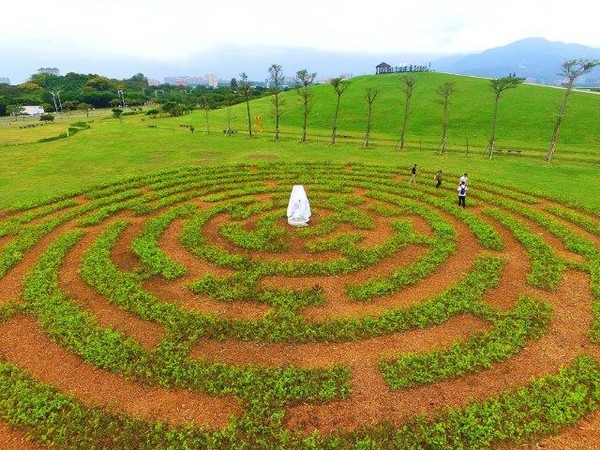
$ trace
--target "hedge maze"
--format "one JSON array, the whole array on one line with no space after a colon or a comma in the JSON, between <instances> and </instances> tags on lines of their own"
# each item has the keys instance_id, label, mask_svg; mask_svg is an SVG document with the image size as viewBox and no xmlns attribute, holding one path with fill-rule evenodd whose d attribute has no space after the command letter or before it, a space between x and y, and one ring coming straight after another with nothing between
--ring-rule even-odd
<instances>
[{"instance_id":1,"label":"hedge maze","mask_svg":"<svg viewBox=\"0 0 600 450\"><path fill-rule=\"evenodd\" d=\"M531 193L512 191L509 198L500 184L471 182L466 209L458 208L454 182L435 189L432 183L408 184L404 169L356 164L346 165L306 163L197 167L152 174L3 211L0 216L0 440L6 448L55 449L404 449L509 448L569 432L600 407L600 218L592 213ZM284 213L293 184L305 185L313 213L309 228L288 227Z\"/></svg>"}]
</instances>

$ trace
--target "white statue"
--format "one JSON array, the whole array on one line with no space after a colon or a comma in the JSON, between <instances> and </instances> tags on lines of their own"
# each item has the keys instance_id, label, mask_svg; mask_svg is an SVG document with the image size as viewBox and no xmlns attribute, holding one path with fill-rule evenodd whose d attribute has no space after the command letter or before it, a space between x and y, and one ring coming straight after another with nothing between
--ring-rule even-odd
<instances>
[{"instance_id":1,"label":"white statue","mask_svg":"<svg viewBox=\"0 0 600 450\"><path fill-rule=\"evenodd\" d=\"M310 205L305 191L303 185L294 185L291 194L287 210L288 224L298 227L307 226L311 215Z\"/></svg>"}]
</instances>

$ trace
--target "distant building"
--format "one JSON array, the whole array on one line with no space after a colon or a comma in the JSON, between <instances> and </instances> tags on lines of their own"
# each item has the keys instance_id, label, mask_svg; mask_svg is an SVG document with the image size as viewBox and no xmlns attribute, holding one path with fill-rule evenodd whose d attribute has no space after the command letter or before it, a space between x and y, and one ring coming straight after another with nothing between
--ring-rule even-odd
<instances>
[{"instance_id":1,"label":"distant building","mask_svg":"<svg viewBox=\"0 0 600 450\"><path fill-rule=\"evenodd\" d=\"M38 74L44 73L60 76L59 69L55 67L51 68L52 67L48 67L44 68L39 68L37 71Z\"/></svg>"},{"instance_id":2,"label":"distant building","mask_svg":"<svg viewBox=\"0 0 600 450\"><path fill-rule=\"evenodd\" d=\"M403 64L399 66L392 67L392 66L384 62L382 62L376 66L376 74L396 73L409 72L426 72L431 71L431 62L429 65L417 64Z\"/></svg>"},{"instance_id":3,"label":"distant building","mask_svg":"<svg viewBox=\"0 0 600 450\"><path fill-rule=\"evenodd\" d=\"M199 86L218 87L218 80L216 74L210 73L203 77L201 76L170 76L164 78L164 83L170 85L192 87Z\"/></svg>"},{"instance_id":4,"label":"distant building","mask_svg":"<svg viewBox=\"0 0 600 450\"><path fill-rule=\"evenodd\" d=\"M178 86L186 86L187 84L186 77L180 76L173 76L169 77L165 77L164 79L164 83L166 84Z\"/></svg>"},{"instance_id":5,"label":"distant building","mask_svg":"<svg viewBox=\"0 0 600 450\"><path fill-rule=\"evenodd\" d=\"M148 79L147 81L149 86L158 86L162 83L158 80L154 79Z\"/></svg>"},{"instance_id":6,"label":"distant building","mask_svg":"<svg viewBox=\"0 0 600 450\"><path fill-rule=\"evenodd\" d=\"M210 73L206 75L207 83L208 86L213 88L217 88L218 86L218 79L216 74L214 73Z\"/></svg>"},{"instance_id":7,"label":"distant building","mask_svg":"<svg viewBox=\"0 0 600 450\"><path fill-rule=\"evenodd\" d=\"M382 62L376 66L376 74L393 73L393 69L392 66L384 62Z\"/></svg>"},{"instance_id":8,"label":"distant building","mask_svg":"<svg viewBox=\"0 0 600 450\"><path fill-rule=\"evenodd\" d=\"M6 84L10 85L10 81L9 78L4 77L0 77L0 84Z\"/></svg>"},{"instance_id":9,"label":"distant building","mask_svg":"<svg viewBox=\"0 0 600 450\"><path fill-rule=\"evenodd\" d=\"M43 114L45 112L42 106L26 105L21 108L20 114L22 115L35 116Z\"/></svg>"}]
</instances>

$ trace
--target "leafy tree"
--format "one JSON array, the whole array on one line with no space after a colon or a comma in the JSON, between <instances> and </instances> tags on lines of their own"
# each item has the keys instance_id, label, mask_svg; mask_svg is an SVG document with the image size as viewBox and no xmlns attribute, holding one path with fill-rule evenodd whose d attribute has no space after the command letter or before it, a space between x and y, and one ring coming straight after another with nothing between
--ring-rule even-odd
<instances>
[{"instance_id":1,"label":"leafy tree","mask_svg":"<svg viewBox=\"0 0 600 450\"><path fill-rule=\"evenodd\" d=\"M233 77L230 82L230 88L235 89L238 87L238 83L235 77Z\"/></svg>"},{"instance_id":2,"label":"leafy tree","mask_svg":"<svg viewBox=\"0 0 600 450\"><path fill-rule=\"evenodd\" d=\"M487 151L488 151L488 158L492 159L495 148L496 134L497 121L499 101L503 92L508 89L515 88L525 80L521 78L510 75L502 78L490 80L490 87L495 97L492 127L492 131Z\"/></svg>"},{"instance_id":3,"label":"leafy tree","mask_svg":"<svg viewBox=\"0 0 600 450\"><path fill-rule=\"evenodd\" d=\"M442 115L442 132L440 146L440 154L445 153L446 149L447 134L448 122L448 109L450 102L450 96L454 93L455 89L454 83L446 82L437 88L438 101L442 106L443 110Z\"/></svg>"},{"instance_id":4,"label":"leafy tree","mask_svg":"<svg viewBox=\"0 0 600 450\"><path fill-rule=\"evenodd\" d=\"M183 115L186 111L186 108L181 104L173 101L169 101L162 105L162 111L165 113L170 115L174 117L178 117Z\"/></svg>"},{"instance_id":5,"label":"leafy tree","mask_svg":"<svg viewBox=\"0 0 600 450\"><path fill-rule=\"evenodd\" d=\"M89 117L89 112L92 108L92 105L89 104L84 102L80 102L77 106L77 109L83 111L85 111L86 115L86 117Z\"/></svg>"},{"instance_id":6,"label":"leafy tree","mask_svg":"<svg viewBox=\"0 0 600 450\"><path fill-rule=\"evenodd\" d=\"M40 121L43 121L47 123L50 122L54 122L55 116L52 114L43 114L41 115L40 116Z\"/></svg>"},{"instance_id":7,"label":"leafy tree","mask_svg":"<svg viewBox=\"0 0 600 450\"><path fill-rule=\"evenodd\" d=\"M365 99L367 103L367 124L365 136L363 142L363 148L368 148L370 141L371 120L372 114L372 106L374 101L378 94L378 90L373 88L365 88Z\"/></svg>"},{"instance_id":8,"label":"leafy tree","mask_svg":"<svg viewBox=\"0 0 600 450\"><path fill-rule=\"evenodd\" d=\"M281 92L284 79L282 68L280 65L274 64L268 68L269 73L270 89L272 96L273 94L272 102L274 109L275 127L273 140L279 140L281 110L282 102L279 95Z\"/></svg>"},{"instance_id":9,"label":"leafy tree","mask_svg":"<svg viewBox=\"0 0 600 450\"><path fill-rule=\"evenodd\" d=\"M112 111L113 115L114 118L118 118L120 119L123 113L123 110L119 108L114 108L110 111Z\"/></svg>"},{"instance_id":10,"label":"leafy tree","mask_svg":"<svg viewBox=\"0 0 600 450\"><path fill-rule=\"evenodd\" d=\"M249 103L252 87L248 80L248 77L246 73L242 72L240 75L240 80L238 86L238 91L240 96L246 104L248 125L248 132L250 137L252 137L252 125L250 107L250 103Z\"/></svg>"},{"instance_id":11,"label":"leafy tree","mask_svg":"<svg viewBox=\"0 0 600 450\"><path fill-rule=\"evenodd\" d=\"M107 77L95 75L89 79L86 83L85 87L87 87L93 90L100 91L115 91L119 89L119 85L116 81L108 79Z\"/></svg>"},{"instance_id":12,"label":"leafy tree","mask_svg":"<svg viewBox=\"0 0 600 450\"><path fill-rule=\"evenodd\" d=\"M401 129L401 133L400 140L397 146L397 149L402 150L404 149L406 128L408 117L409 116L411 99L413 94L415 82L414 78L410 76L403 76L401 79L402 82L401 89L405 96L405 100L403 121Z\"/></svg>"},{"instance_id":13,"label":"leafy tree","mask_svg":"<svg viewBox=\"0 0 600 450\"><path fill-rule=\"evenodd\" d=\"M34 82L29 81L29 82L22 83L18 85L18 88L23 91L27 92L38 91L42 90L42 87L38 84Z\"/></svg>"},{"instance_id":14,"label":"leafy tree","mask_svg":"<svg viewBox=\"0 0 600 450\"><path fill-rule=\"evenodd\" d=\"M47 73L37 73L30 76L29 81L31 83L33 83L44 89L61 89L60 82L61 77L53 74Z\"/></svg>"},{"instance_id":15,"label":"leafy tree","mask_svg":"<svg viewBox=\"0 0 600 450\"><path fill-rule=\"evenodd\" d=\"M155 108L152 108L146 112L146 115L148 115L152 117L152 118L156 118L157 116L160 112L160 110Z\"/></svg>"},{"instance_id":16,"label":"leafy tree","mask_svg":"<svg viewBox=\"0 0 600 450\"><path fill-rule=\"evenodd\" d=\"M70 111L69 112L77 109L77 102L72 100L66 100L62 102L62 107L68 111Z\"/></svg>"},{"instance_id":17,"label":"leafy tree","mask_svg":"<svg viewBox=\"0 0 600 450\"><path fill-rule=\"evenodd\" d=\"M17 116L21 113L22 107L22 105L18 104L12 104L7 106L7 111L9 114L10 115L15 117L15 119L19 117Z\"/></svg>"},{"instance_id":18,"label":"leafy tree","mask_svg":"<svg viewBox=\"0 0 600 450\"><path fill-rule=\"evenodd\" d=\"M302 69L296 73L297 90L302 99L303 105L303 128L302 135L300 141L302 143L306 142L307 134L307 121L309 110L309 103L311 96L311 92L310 88L313 84L316 77L316 73L308 73L307 69Z\"/></svg>"},{"instance_id":19,"label":"leafy tree","mask_svg":"<svg viewBox=\"0 0 600 450\"><path fill-rule=\"evenodd\" d=\"M350 82L342 77L337 77L330 80L330 83L333 88L335 92L337 97L336 106L334 111L332 131L330 145L334 145L336 140L337 130L337 122L340 105L341 101L341 97L346 90L349 86Z\"/></svg>"},{"instance_id":20,"label":"leafy tree","mask_svg":"<svg viewBox=\"0 0 600 450\"><path fill-rule=\"evenodd\" d=\"M546 158L546 161L551 161L554 154L559 136L560 128L562 122L566 111L568 98L575 82L579 77L587 73L600 64L600 60L584 59L580 59L576 60L567 60L563 62L561 66L562 70L558 75L562 76L566 79L564 95L556 116L550 145Z\"/></svg>"}]
</instances>

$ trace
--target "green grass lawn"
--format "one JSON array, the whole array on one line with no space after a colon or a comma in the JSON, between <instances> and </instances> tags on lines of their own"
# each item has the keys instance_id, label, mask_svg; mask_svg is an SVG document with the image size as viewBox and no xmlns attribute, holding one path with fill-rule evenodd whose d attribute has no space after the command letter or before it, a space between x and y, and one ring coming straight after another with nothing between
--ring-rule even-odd
<instances>
[{"instance_id":1,"label":"green grass lawn","mask_svg":"<svg viewBox=\"0 0 600 450\"><path fill-rule=\"evenodd\" d=\"M407 127L406 150L396 151L404 101L400 91L400 75L355 77L342 99L338 123L338 134L350 137L338 139L336 146L328 146L335 96L331 85L314 86L308 130L309 143L299 144L301 117L300 98L294 90L283 94L282 139L277 142L272 141L273 120L271 98L258 99L251 103L252 115L262 115L265 132L248 138L245 105L231 107L232 127L238 129L237 135L225 137L222 132L228 122L228 110L211 111L209 117L210 135L203 133L205 125L204 112L199 110L182 117L153 119L143 114L126 116L119 120L110 117L110 111L97 111L88 119L85 114L61 115L53 126L15 130L21 132L17 143L12 136L15 131L4 122L0 127L0 207L112 181L125 176L199 164L224 164L245 162L302 161L360 162L397 166L402 171L417 163L421 170L420 182L433 182L430 172L441 169L447 174L445 183L454 183L459 173L469 172L473 188L478 178L496 181L510 187L539 191L600 209L598 171L600 164L600 96L576 92L572 93L555 160L551 164L542 160L552 131L552 111L563 95L560 89L525 84L507 92L501 98L496 145L500 148L522 149L521 155L499 155L489 162L483 153L491 128L492 99L487 80L436 73L415 74L416 86ZM447 155L437 155L441 125L441 109L435 93L438 86L447 81L456 83L456 92L451 98ZM372 86L380 91L373 108L372 145L368 150L360 148L367 120L364 89ZM40 129L55 129L58 136L71 122L87 120L91 127L65 139L38 143ZM195 134L182 126L194 124Z\"/></svg>"}]
</instances>

